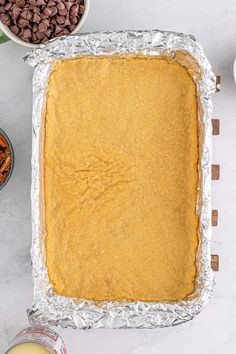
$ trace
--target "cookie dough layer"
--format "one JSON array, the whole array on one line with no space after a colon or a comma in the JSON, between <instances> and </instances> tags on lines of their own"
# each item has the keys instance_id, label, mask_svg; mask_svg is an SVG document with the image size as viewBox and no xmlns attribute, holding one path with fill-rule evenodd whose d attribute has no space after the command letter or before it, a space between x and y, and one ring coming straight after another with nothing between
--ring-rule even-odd
<instances>
[{"instance_id":1,"label":"cookie dough layer","mask_svg":"<svg viewBox=\"0 0 236 354\"><path fill-rule=\"evenodd\" d=\"M197 232L198 220L195 211L196 206L198 147L196 90L194 82L186 70L178 64L163 58L108 58L86 58L58 61L49 81L45 128L45 170L44 175L46 222L46 260L50 280L56 292L64 296L100 300L117 300L170 301L181 300L193 292L196 269L195 261L198 242Z\"/></svg>"}]
</instances>

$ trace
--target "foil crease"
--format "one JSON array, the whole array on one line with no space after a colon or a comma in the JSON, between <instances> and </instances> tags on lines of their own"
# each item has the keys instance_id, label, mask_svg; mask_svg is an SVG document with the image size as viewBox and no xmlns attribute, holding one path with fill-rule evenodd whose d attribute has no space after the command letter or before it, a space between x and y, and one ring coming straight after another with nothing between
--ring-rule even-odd
<instances>
[{"instance_id":1,"label":"foil crease","mask_svg":"<svg viewBox=\"0 0 236 354\"><path fill-rule=\"evenodd\" d=\"M198 314L207 303L213 292L215 281L211 266L210 240L211 236L211 157L212 153L211 138L212 129L211 125L212 107L211 99L215 90L215 76L207 59L200 45L193 36L180 33L153 30L148 31L139 31L101 32L74 35L53 40L31 52L25 58L26 62L34 68L33 87L33 136L32 159L32 187L31 191L32 211L32 248L31 252L33 269L34 293L33 307L28 310L28 316L32 325L48 325L77 328L151 328L173 326L192 319ZM40 152L43 148L43 139L40 133L43 127L48 78L53 68L54 60L83 56L133 55L156 56L164 55L173 58L178 52L185 53L192 58L191 64L186 60L182 60L182 64L186 66L196 83L199 109L198 117L199 127L199 172L198 195L196 209L199 216L199 245L197 253L197 275L194 293L186 301L157 303L137 302L96 302L63 297L55 293L49 281L45 260L45 232L40 211L43 207L43 197L40 190Z\"/></svg>"}]
</instances>

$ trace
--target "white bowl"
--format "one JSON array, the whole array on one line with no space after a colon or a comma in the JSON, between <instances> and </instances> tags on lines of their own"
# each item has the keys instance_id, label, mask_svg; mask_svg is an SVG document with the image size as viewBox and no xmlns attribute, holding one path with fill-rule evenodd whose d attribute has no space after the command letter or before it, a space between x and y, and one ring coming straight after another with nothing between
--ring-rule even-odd
<instances>
[{"instance_id":1,"label":"white bowl","mask_svg":"<svg viewBox=\"0 0 236 354\"><path fill-rule=\"evenodd\" d=\"M7 37L16 43L26 47L33 48L35 48L39 46L41 44L37 44L29 43L24 41L20 38L11 32L11 30L0 21L0 29L4 32ZM73 34L79 32L83 26L87 18L89 12L90 6L90 0L84 0L85 11L80 20L77 26L73 32L70 34Z\"/></svg>"}]
</instances>

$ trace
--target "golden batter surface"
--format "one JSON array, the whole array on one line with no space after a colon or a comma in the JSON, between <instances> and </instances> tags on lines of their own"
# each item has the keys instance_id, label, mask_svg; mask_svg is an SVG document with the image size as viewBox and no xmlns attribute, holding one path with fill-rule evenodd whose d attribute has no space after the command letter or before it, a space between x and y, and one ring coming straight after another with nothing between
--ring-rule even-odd
<instances>
[{"instance_id":1,"label":"golden batter surface","mask_svg":"<svg viewBox=\"0 0 236 354\"><path fill-rule=\"evenodd\" d=\"M197 232L198 220L195 212L196 200L198 160L197 109L195 84L186 70L176 62L161 58L107 58L82 58L57 62L49 82L45 128L45 160L44 183L46 222L46 259L50 280L56 292L64 296L100 300L114 300L173 301L183 299L193 292L196 273L195 259L198 242Z\"/></svg>"}]
</instances>

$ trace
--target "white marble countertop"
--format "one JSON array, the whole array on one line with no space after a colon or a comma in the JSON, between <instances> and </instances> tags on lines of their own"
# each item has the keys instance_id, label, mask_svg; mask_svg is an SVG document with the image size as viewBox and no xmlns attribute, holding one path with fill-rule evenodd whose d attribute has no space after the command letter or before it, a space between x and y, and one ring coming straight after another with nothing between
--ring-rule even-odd
<instances>
[{"instance_id":1,"label":"white marble countertop","mask_svg":"<svg viewBox=\"0 0 236 354\"><path fill-rule=\"evenodd\" d=\"M236 147L236 88L233 83L232 70L234 57L236 53L236 2L232 0L219 1L211 0L181 0L151 0L147 1L135 0L92 0L91 11L83 31L130 29L148 29L155 28L178 31L194 34L202 44L215 72L222 76L222 91L214 97L214 116L221 119L221 135L214 138L214 163L221 163L221 180L213 183L213 207L219 210L219 226L213 230L212 253L220 254L220 271L217 275L217 288L209 304L199 316L191 322L172 328L152 330L92 330L86 331L60 330L68 346L68 354L154 354L158 353L165 354L173 353L190 354L209 354L236 353L236 284L234 280L236 268L236 239L235 235L236 189L235 177L236 171L235 157ZM28 50L10 42L0 46L0 127L6 131L11 139L15 149L15 168L13 176L5 189L0 192L0 353L4 353L10 338L27 325L26 308L32 305L32 288L30 258L31 228L30 219L30 169L31 147L31 89L32 69L25 64L22 58Z\"/></svg>"}]
</instances>

